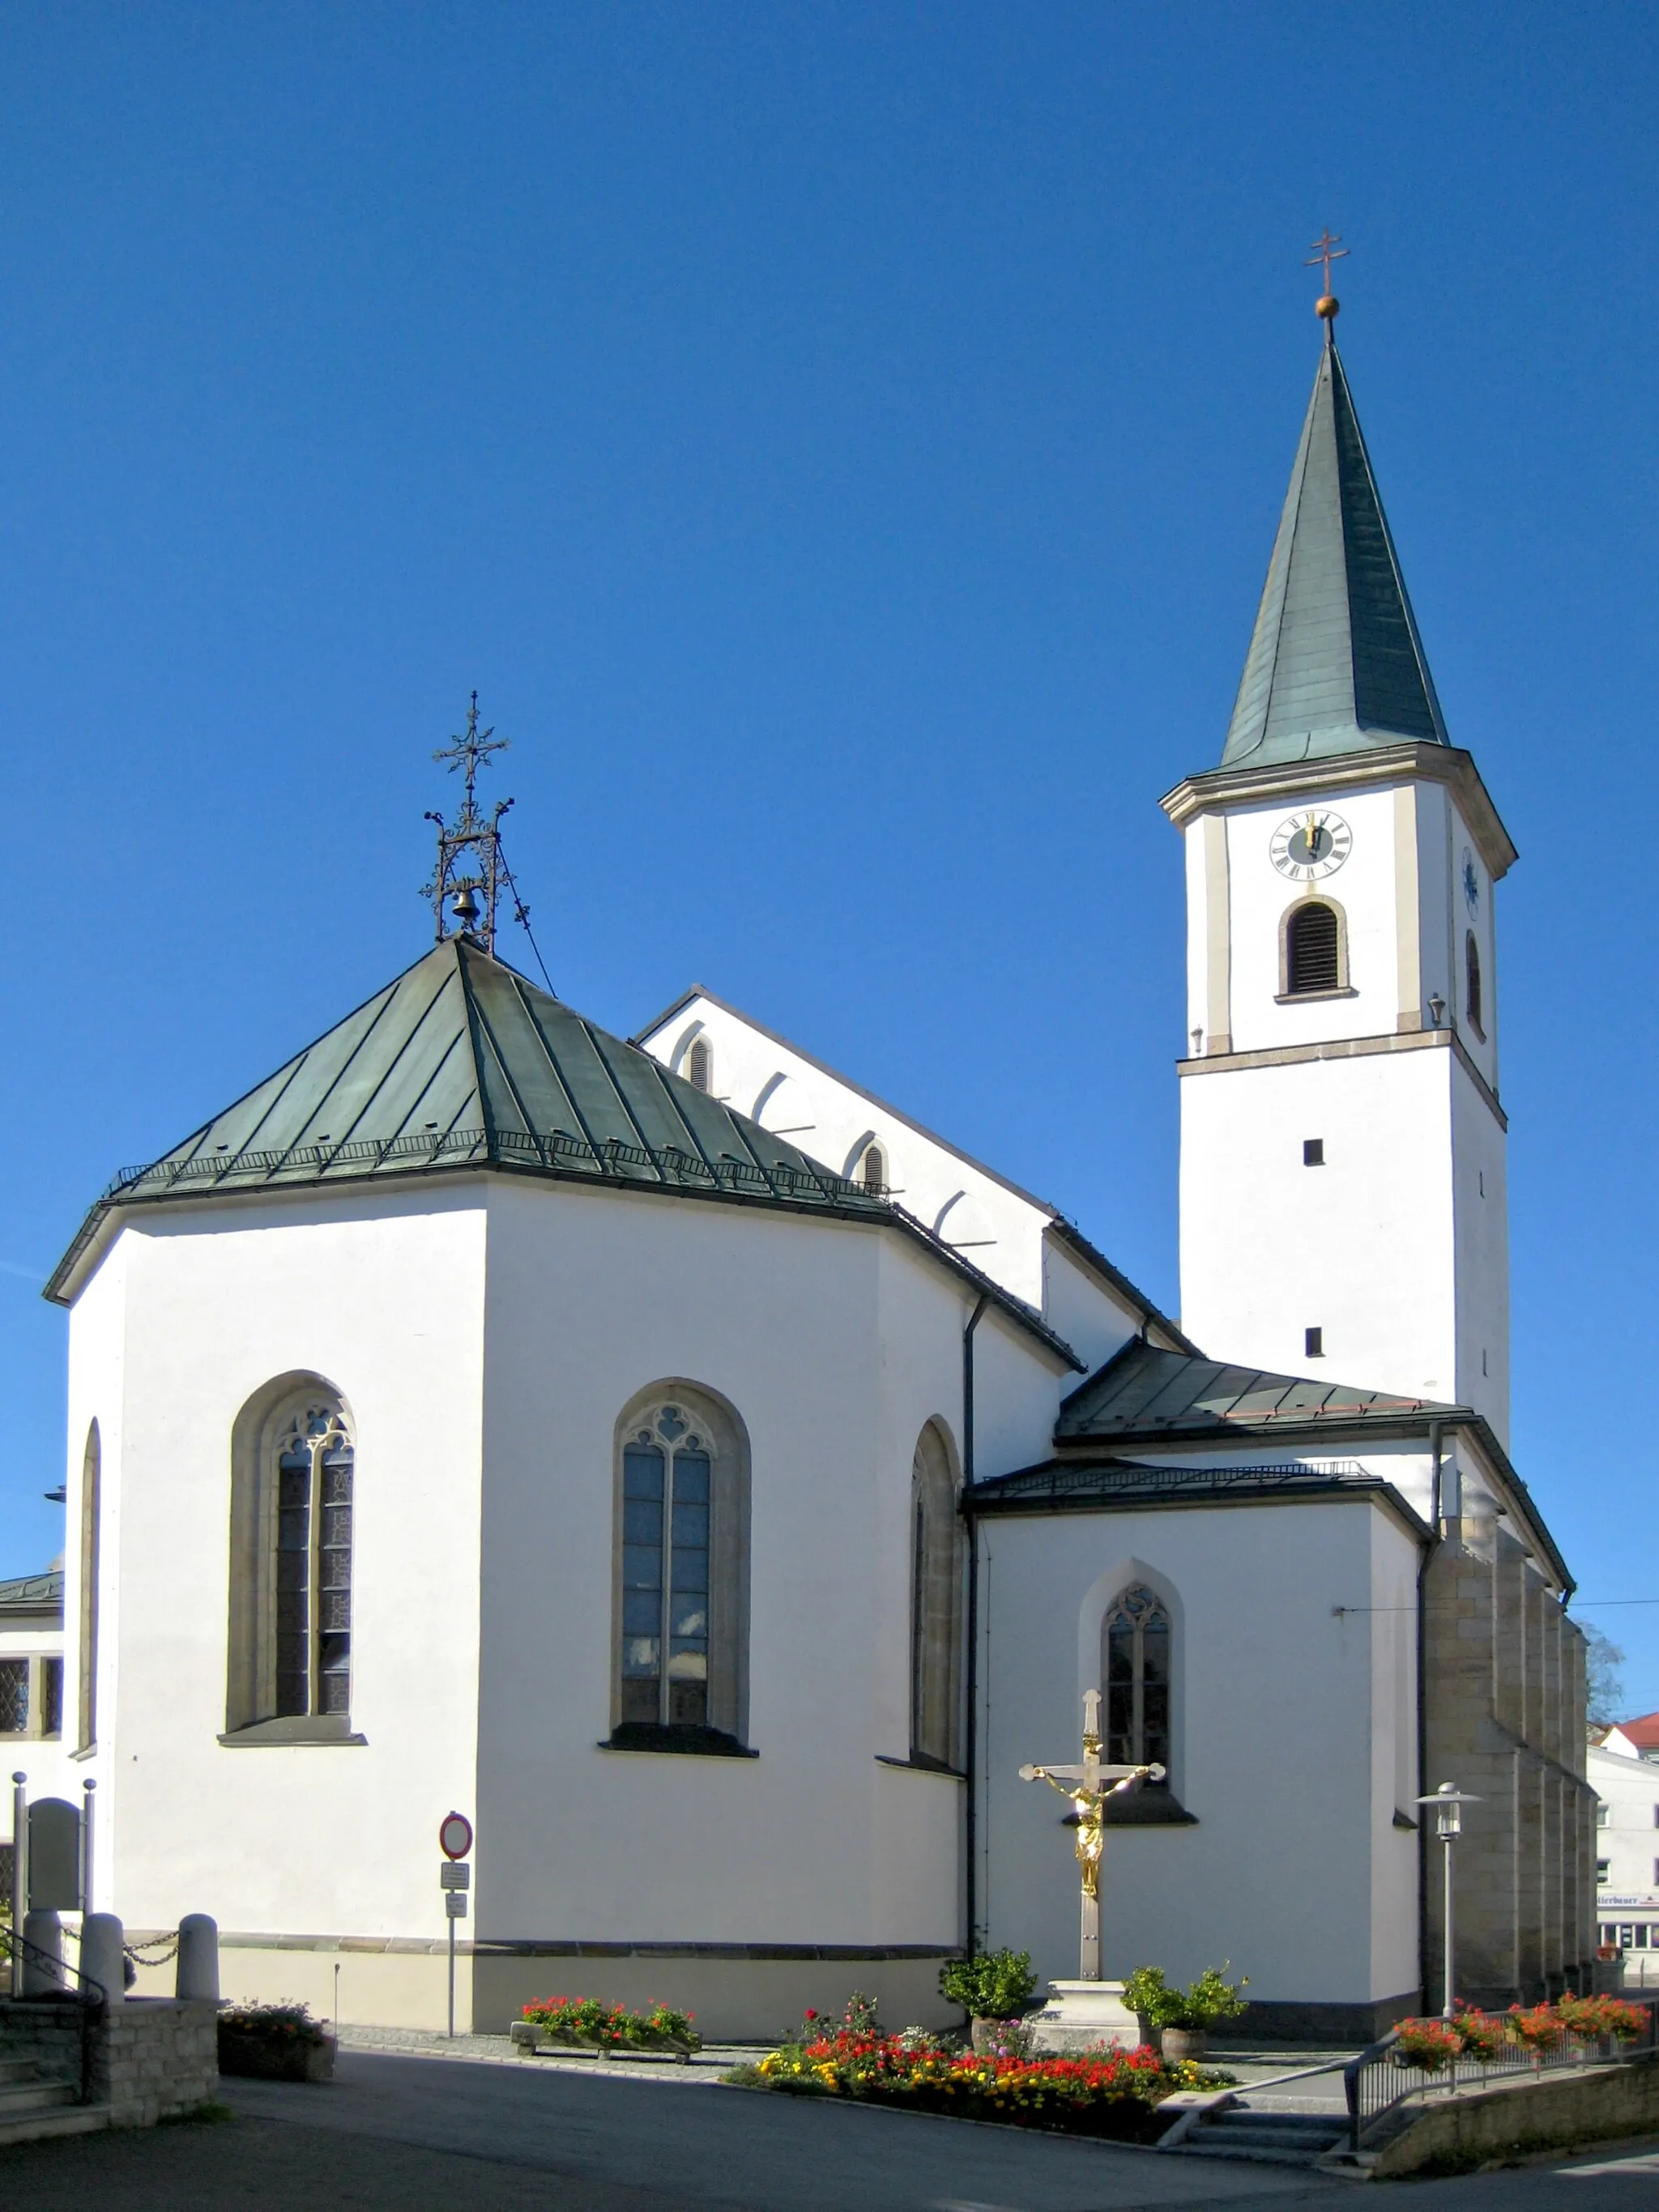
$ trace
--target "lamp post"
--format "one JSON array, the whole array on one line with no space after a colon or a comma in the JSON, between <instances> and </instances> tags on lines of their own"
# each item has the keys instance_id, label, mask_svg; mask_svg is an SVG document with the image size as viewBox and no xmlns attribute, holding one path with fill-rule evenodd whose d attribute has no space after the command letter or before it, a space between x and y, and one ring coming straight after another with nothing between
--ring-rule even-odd
<instances>
[{"instance_id":1,"label":"lamp post","mask_svg":"<svg viewBox=\"0 0 1659 2212\"><path fill-rule=\"evenodd\" d=\"M1461 1833L1462 1806L1483 1802L1480 1797L1460 1792L1453 1783L1443 1783L1436 1792L1415 1799L1419 1806L1436 1808L1437 1833L1444 1848L1443 1934L1443 2018L1449 2023L1454 2015L1454 1874L1453 1845Z\"/></svg>"}]
</instances>

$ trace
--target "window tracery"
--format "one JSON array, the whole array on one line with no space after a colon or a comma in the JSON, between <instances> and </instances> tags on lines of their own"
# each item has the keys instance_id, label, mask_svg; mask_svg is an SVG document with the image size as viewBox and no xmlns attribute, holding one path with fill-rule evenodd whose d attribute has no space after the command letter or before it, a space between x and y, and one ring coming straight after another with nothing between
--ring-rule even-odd
<instances>
[{"instance_id":1,"label":"window tracery","mask_svg":"<svg viewBox=\"0 0 1659 2212\"><path fill-rule=\"evenodd\" d=\"M1103 1622L1103 1668L1105 1687L1107 1759L1113 1764L1170 1764L1171 1626L1169 1610L1162 1598L1144 1584L1133 1584L1121 1592L1107 1609Z\"/></svg>"},{"instance_id":2,"label":"window tracery","mask_svg":"<svg viewBox=\"0 0 1659 2212\"><path fill-rule=\"evenodd\" d=\"M622 1722L669 1726L709 1725L710 1559L715 1449L712 1437L677 1404L668 1402L632 1425L623 1455Z\"/></svg>"}]
</instances>

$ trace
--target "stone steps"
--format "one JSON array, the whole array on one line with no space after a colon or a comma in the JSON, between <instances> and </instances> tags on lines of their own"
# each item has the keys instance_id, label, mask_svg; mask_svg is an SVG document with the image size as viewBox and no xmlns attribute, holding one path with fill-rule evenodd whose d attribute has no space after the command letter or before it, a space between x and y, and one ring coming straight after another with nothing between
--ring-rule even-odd
<instances>
[{"instance_id":1,"label":"stone steps","mask_svg":"<svg viewBox=\"0 0 1659 2212\"><path fill-rule=\"evenodd\" d=\"M1336 2114L1251 2109L1236 2103L1212 2115L1206 2113L1173 2150L1175 2155L1194 2155L1310 2167L1346 2145L1347 2135L1345 2121Z\"/></svg>"},{"instance_id":2,"label":"stone steps","mask_svg":"<svg viewBox=\"0 0 1659 2212\"><path fill-rule=\"evenodd\" d=\"M34 2075L30 2078L0 2082L0 2120L21 2112L76 2104L79 2094L76 2084L65 2079L52 2079Z\"/></svg>"},{"instance_id":3,"label":"stone steps","mask_svg":"<svg viewBox=\"0 0 1659 2212\"><path fill-rule=\"evenodd\" d=\"M0 2148L50 2137L75 2136L103 2130L111 2125L112 2112L110 2106L86 2106L71 2102L0 2112Z\"/></svg>"}]
</instances>

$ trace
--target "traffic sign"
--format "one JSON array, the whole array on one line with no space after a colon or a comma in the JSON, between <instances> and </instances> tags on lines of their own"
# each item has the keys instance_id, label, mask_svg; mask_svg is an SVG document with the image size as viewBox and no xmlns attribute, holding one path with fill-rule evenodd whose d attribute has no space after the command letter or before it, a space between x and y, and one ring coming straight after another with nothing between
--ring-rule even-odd
<instances>
[{"instance_id":1,"label":"traffic sign","mask_svg":"<svg viewBox=\"0 0 1659 2212\"><path fill-rule=\"evenodd\" d=\"M473 1845L473 1830L470 1821L458 1812L452 1811L441 1822L439 1833L441 1848L447 1858L453 1861L465 1857Z\"/></svg>"},{"instance_id":2,"label":"traffic sign","mask_svg":"<svg viewBox=\"0 0 1659 2212\"><path fill-rule=\"evenodd\" d=\"M470 1887L471 1869L469 1865L446 1862L440 1869L441 1888L445 1891L467 1891Z\"/></svg>"},{"instance_id":3,"label":"traffic sign","mask_svg":"<svg viewBox=\"0 0 1659 2212\"><path fill-rule=\"evenodd\" d=\"M465 1893L452 1891L445 1893L445 1900L447 1917L451 1922L467 1917L468 1905L467 1898Z\"/></svg>"}]
</instances>

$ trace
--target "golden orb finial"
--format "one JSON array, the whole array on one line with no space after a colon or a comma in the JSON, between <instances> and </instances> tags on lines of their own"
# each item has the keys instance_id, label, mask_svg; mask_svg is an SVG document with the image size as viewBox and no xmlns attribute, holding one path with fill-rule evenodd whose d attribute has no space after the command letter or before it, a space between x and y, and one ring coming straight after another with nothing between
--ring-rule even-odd
<instances>
[{"instance_id":1,"label":"golden orb finial","mask_svg":"<svg viewBox=\"0 0 1659 2212\"><path fill-rule=\"evenodd\" d=\"M1346 257L1348 250L1340 244L1340 235L1330 233L1327 226L1319 240L1314 242L1310 258L1304 266L1322 265L1324 290L1316 303L1316 312L1325 325L1327 344L1334 343L1334 324L1340 309L1340 303L1331 290L1330 273L1332 261Z\"/></svg>"},{"instance_id":2,"label":"golden orb finial","mask_svg":"<svg viewBox=\"0 0 1659 2212\"><path fill-rule=\"evenodd\" d=\"M1315 313L1328 324L1334 321L1340 311L1340 302L1335 296L1327 294L1317 301Z\"/></svg>"}]
</instances>

